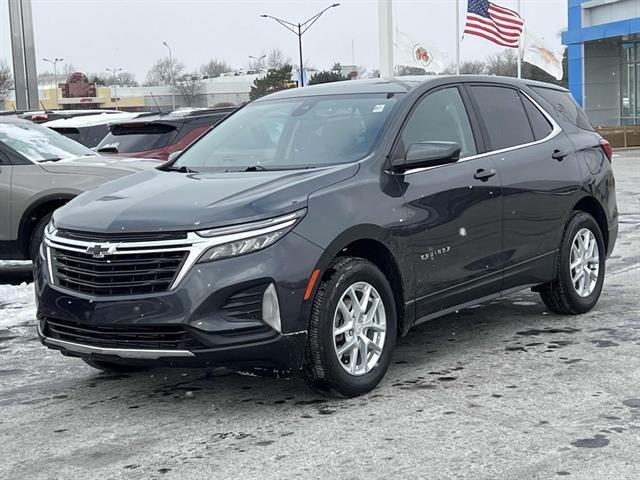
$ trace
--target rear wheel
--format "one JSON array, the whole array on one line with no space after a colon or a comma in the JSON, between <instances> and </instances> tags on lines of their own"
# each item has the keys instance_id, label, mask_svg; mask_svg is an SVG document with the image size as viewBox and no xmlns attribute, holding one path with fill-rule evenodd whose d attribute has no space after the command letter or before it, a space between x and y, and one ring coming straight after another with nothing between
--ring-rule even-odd
<instances>
[{"instance_id":1,"label":"rear wheel","mask_svg":"<svg viewBox=\"0 0 640 480\"><path fill-rule=\"evenodd\" d=\"M106 361L83 358L82 360L88 365L96 369L101 370L107 372L116 372L120 373L146 370L148 368L145 367L114 363Z\"/></svg>"},{"instance_id":2,"label":"rear wheel","mask_svg":"<svg viewBox=\"0 0 640 480\"><path fill-rule=\"evenodd\" d=\"M353 397L370 391L379 383L388 369L396 339L397 321L393 293L385 276L376 266L364 259L348 257L336 260L319 286L313 305L304 368L305 376L312 387L326 394L347 397Z\"/></svg>"},{"instance_id":3,"label":"rear wheel","mask_svg":"<svg viewBox=\"0 0 640 480\"><path fill-rule=\"evenodd\" d=\"M544 303L553 312L564 314L579 314L588 312L595 306L601 294L605 273L605 258L606 254L602 232L594 218L586 212L575 212L568 221L557 256L556 265L556 276L553 281L540 287L539 292Z\"/></svg>"}]
</instances>

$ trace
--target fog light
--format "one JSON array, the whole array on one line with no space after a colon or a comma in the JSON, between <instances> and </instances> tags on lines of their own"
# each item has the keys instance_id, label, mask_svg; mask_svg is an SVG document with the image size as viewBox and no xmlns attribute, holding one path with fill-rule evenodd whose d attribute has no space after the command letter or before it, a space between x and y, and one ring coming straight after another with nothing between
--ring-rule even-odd
<instances>
[{"instance_id":1,"label":"fog light","mask_svg":"<svg viewBox=\"0 0 640 480\"><path fill-rule=\"evenodd\" d=\"M262 303L262 311L263 321L281 334L281 322L279 306L275 285L271 283L264 293Z\"/></svg>"}]
</instances>

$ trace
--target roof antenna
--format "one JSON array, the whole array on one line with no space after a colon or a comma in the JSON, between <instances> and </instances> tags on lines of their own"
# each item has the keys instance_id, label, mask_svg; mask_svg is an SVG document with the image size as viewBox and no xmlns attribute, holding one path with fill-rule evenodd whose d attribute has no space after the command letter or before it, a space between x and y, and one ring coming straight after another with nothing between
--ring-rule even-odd
<instances>
[{"instance_id":1,"label":"roof antenna","mask_svg":"<svg viewBox=\"0 0 640 480\"><path fill-rule=\"evenodd\" d=\"M40 104L43 109L44 113L48 113L48 111L43 102L44 101L40 101Z\"/></svg>"},{"instance_id":2,"label":"roof antenna","mask_svg":"<svg viewBox=\"0 0 640 480\"><path fill-rule=\"evenodd\" d=\"M150 94L154 102L159 113L161 114L162 112L154 95L153 92L150 92Z\"/></svg>"}]
</instances>

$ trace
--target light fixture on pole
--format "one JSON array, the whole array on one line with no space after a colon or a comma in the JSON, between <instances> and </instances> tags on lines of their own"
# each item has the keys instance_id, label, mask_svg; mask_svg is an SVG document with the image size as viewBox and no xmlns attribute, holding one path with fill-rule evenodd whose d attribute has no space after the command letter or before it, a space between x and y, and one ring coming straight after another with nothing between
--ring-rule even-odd
<instances>
[{"instance_id":1,"label":"light fixture on pole","mask_svg":"<svg viewBox=\"0 0 640 480\"><path fill-rule=\"evenodd\" d=\"M262 64L263 60L268 56L265 54L264 54L259 57L257 57L249 55L249 58L255 61L255 64L259 72L260 71L262 70Z\"/></svg>"},{"instance_id":2,"label":"light fixture on pole","mask_svg":"<svg viewBox=\"0 0 640 480\"><path fill-rule=\"evenodd\" d=\"M117 73L123 70L121 69L123 68L117 68L113 67L115 68L106 68L105 70L111 73L112 73L114 82L114 89L115 105L115 109L118 110L118 106L117 87Z\"/></svg>"},{"instance_id":3,"label":"light fixture on pole","mask_svg":"<svg viewBox=\"0 0 640 480\"><path fill-rule=\"evenodd\" d=\"M174 79L172 51L166 40L161 43L168 49L169 53L169 72L171 88L172 111L173 109L174 111L176 107L175 103L174 88Z\"/></svg>"},{"instance_id":4,"label":"light fixture on pole","mask_svg":"<svg viewBox=\"0 0 640 480\"><path fill-rule=\"evenodd\" d=\"M54 74L54 79L56 98L56 108L58 109L60 108L59 99L58 87L57 78L57 63L61 62L65 59L61 58L57 58L57 57L53 59L53 60L45 58L41 59L44 61L53 64Z\"/></svg>"},{"instance_id":5,"label":"light fixture on pole","mask_svg":"<svg viewBox=\"0 0 640 480\"><path fill-rule=\"evenodd\" d=\"M329 9L339 6L339 3L334 3L310 18L304 22L298 23L297 24L269 15L264 14L260 16L264 18L269 18L274 20L281 25L298 36L299 58L300 69L299 73L300 81L300 87L304 86L304 73L302 49L302 35Z\"/></svg>"}]
</instances>

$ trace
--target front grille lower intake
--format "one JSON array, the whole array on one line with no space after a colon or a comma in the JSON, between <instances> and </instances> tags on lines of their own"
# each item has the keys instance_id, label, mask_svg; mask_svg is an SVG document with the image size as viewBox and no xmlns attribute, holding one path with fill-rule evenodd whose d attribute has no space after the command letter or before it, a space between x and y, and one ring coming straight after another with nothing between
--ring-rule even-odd
<instances>
[{"instance_id":1,"label":"front grille lower intake","mask_svg":"<svg viewBox=\"0 0 640 480\"><path fill-rule=\"evenodd\" d=\"M44 334L48 337L78 344L107 348L134 349L172 350L198 350L206 347L197 340L181 325L126 325L100 326L48 317L45 320Z\"/></svg>"}]
</instances>

